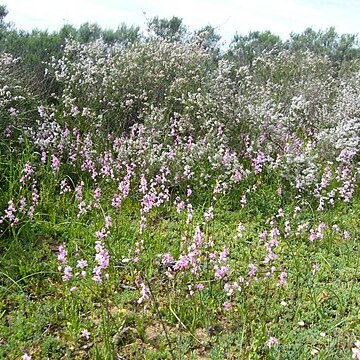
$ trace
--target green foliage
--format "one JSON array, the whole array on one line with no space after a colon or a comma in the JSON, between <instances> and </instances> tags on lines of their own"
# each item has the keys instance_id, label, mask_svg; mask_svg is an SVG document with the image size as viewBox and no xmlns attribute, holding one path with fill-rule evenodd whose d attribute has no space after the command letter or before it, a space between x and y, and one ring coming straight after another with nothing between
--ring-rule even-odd
<instances>
[{"instance_id":1,"label":"green foliage","mask_svg":"<svg viewBox=\"0 0 360 360\"><path fill-rule=\"evenodd\" d=\"M82 43L90 43L88 42L94 41L100 38L101 36L101 30L100 26L96 24L84 23L79 28L77 32L77 39Z\"/></svg>"},{"instance_id":2,"label":"green foliage","mask_svg":"<svg viewBox=\"0 0 360 360\"><path fill-rule=\"evenodd\" d=\"M198 42L200 46L208 52L211 56L213 64L209 63L209 68L212 66L216 67L218 62L221 57L220 43L221 36L217 33L215 28L210 25L208 25L203 28L194 32L193 41Z\"/></svg>"},{"instance_id":3,"label":"green foliage","mask_svg":"<svg viewBox=\"0 0 360 360\"><path fill-rule=\"evenodd\" d=\"M253 60L263 54L271 51L275 54L284 48L284 44L279 36L273 34L269 31L259 32L261 31L252 31L247 35L235 35L232 41L230 46L230 50L228 54L231 58L235 59L243 65L251 64Z\"/></svg>"},{"instance_id":4,"label":"green foliage","mask_svg":"<svg viewBox=\"0 0 360 360\"><path fill-rule=\"evenodd\" d=\"M292 51L301 51L308 50L318 55L324 55L328 56L336 63L340 64L345 61L351 60L360 56L360 50L358 47L358 42L356 35L346 34L339 35L336 31L334 27L330 27L329 29L316 31L311 28L307 28L302 34L291 33L289 39L286 43L286 46Z\"/></svg>"},{"instance_id":5,"label":"green foliage","mask_svg":"<svg viewBox=\"0 0 360 360\"><path fill-rule=\"evenodd\" d=\"M134 44L140 41L141 37L140 28L133 26L127 26L124 22L115 30L107 29L102 31L102 38L105 43L111 45L129 45Z\"/></svg>"},{"instance_id":6,"label":"green foliage","mask_svg":"<svg viewBox=\"0 0 360 360\"><path fill-rule=\"evenodd\" d=\"M279 36L273 34L269 31L259 32L261 31L252 31L247 35L235 35L230 46L227 56L233 60L237 59L240 64L250 64L263 53L270 52L275 55L281 50L286 49L293 53L300 52L298 53L309 51L317 55L328 56L337 67L344 63L359 57L360 54L358 46L358 40L356 35L348 34L338 34L333 26L328 29L316 31L311 28L307 28L303 33L291 33L289 39L284 42Z\"/></svg>"},{"instance_id":7,"label":"green foliage","mask_svg":"<svg viewBox=\"0 0 360 360\"><path fill-rule=\"evenodd\" d=\"M0 6L0 24L3 25L4 18L8 15L8 11L6 7L7 6L1 5Z\"/></svg>"},{"instance_id":8,"label":"green foliage","mask_svg":"<svg viewBox=\"0 0 360 360\"><path fill-rule=\"evenodd\" d=\"M210 25L208 25L196 31L195 30L194 37L197 38L203 48L208 49L213 49L213 50L219 47L219 42L221 38L221 36L220 35L216 33L216 29Z\"/></svg>"},{"instance_id":9,"label":"green foliage","mask_svg":"<svg viewBox=\"0 0 360 360\"><path fill-rule=\"evenodd\" d=\"M155 17L149 20L148 23L149 30L154 33L154 35L162 39L169 41L174 41L176 42L181 41L185 41L187 34L187 30L183 23L182 19L174 16L170 20L163 18Z\"/></svg>"}]
</instances>

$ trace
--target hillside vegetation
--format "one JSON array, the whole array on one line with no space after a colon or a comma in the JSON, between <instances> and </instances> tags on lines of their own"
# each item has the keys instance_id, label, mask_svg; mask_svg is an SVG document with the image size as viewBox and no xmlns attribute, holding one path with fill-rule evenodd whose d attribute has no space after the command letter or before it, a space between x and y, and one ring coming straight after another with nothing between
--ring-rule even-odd
<instances>
[{"instance_id":1,"label":"hillside vegetation","mask_svg":"<svg viewBox=\"0 0 360 360\"><path fill-rule=\"evenodd\" d=\"M360 200L359 196L360 104L360 59L355 36L337 34L333 28L319 33L309 29L284 41L269 32L252 32L245 36L236 35L228 50L220 48L220 38L211 26L191 34L178 18L150 20L148 35L123 24L116 32L85 24L79 29L68 26L57 33L21 32L5 22L6 9L2 7L0 67L0 343L0 359L342 359L360 358L359 277Z\"/></svg>"}]
</instances>

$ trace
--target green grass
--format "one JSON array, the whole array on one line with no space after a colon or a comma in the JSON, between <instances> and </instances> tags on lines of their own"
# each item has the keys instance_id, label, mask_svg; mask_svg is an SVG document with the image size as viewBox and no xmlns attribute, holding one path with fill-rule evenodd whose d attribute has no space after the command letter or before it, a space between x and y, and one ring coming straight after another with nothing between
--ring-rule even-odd
<instances>
[{"instance_id":1,"label":"green grass","mask_svg":"<svg viewBox=\"0 0 360 360\"><path fill-rule=\"evenodd\" d=\"M281 240L277 252L283 268L288 270L287 286L277 288L275 279L262 276L235 296L231 310L225 312L220 304L227 299L222 289L224 282L214 281L213 275L205 271L201 279L207 288L188 297L187 285L192 279L191 274L178 275L172 280L167 279L158 261L158 254L168 252L175 255L180 253L181 236L193 234L192 226L187 226L183 215L166 206L149 214L147 228L142 237L138 232L137 205L130 199L113 218L115 222L109 237L105 240L111 255L110 280L98 285L90 279L62 282L56 258L58 246L65 241L70 261L74 261L76 252L89 259L94 255L94 233L104 221L94 214L79 219L71 212L70 203L59 201L47 204L48 214L38 214L33 222L25 223L17 229L15 238L2 239L1 248L0 358L18 359L24 351L32 354L33 358L112 359L117 354L130 358L164 359L168 358L185 359L263 358L276 359L348 359L359 330L359 229L358 223L360 203L356 200L348 206L322 213L325 219L346 227L352 236L347 240L330 229L323 239L310 243L305 236L292 236ZM258 230L268 225L266 217L252 217L243 210L231 211L222 206L220 201L216 207L214 220L203 226L205 236L213 239L218 249L225 245L229 246L232 277L246 276L247 266L254 258L260 260L265 252L258 238ZM145 306L137 304L140 290L132 285L137 272L152 292ZM135 241L144 238L144 249L138 264L122 263L122 258L131 256ZM233 238L240 218L247 228L243 237L234 242ZM265 346L269 335L277 337L280 343L270 350ZM88 341L80 336L83 329L88 329L91 334ZM310 274L315 261L320 266L315 275ZM200 220L203 212L195 212L195 218ZM69 292L71 286L77 286L77 291Z\"/></svg>"},{"instance_id":2,"label":"green grass","mask_svg":"<svg viewBox=\"0 0 360 360\"><path fill-rule=\"evenodd\" d=\"M193 221L188 225L186 211L178 213L172 199L159 207L154 207L146 216L147 224L142 234L139 230L141 204L138 197L130 195L117 210L110 206L114 185L106 179L96 185L85 175L83 198L90 202L95 186L100 185L104 193L99 206L78 217L79 208L73 192L59 195L60 182L69 172L62 170L53 176L49 163L38 167L35 175L39 186L40 200L32 220L24 214L13 228L6 219L0 225L0 359L18 359L25 353L31 354L32 359L114 359L117 355L130 359L348 359L360 332L359 292L360 264L359 237L360 200L357 193L350 203L339 202L321 212L316 211L316 202L309 194L295 200L294 190L285 184L283 196L276 195L280 179L259 176L214 200L212 192L195 195ZM0 181L8 190L0 194L0 203L5 209L9 200L31 195L31 184L19 186L23 163L34 160L26 149L19 154L2 155ZM201 230L203 242L196 257L201 265L197 273L174 271L172 279L168 277L161 258L167 252L176 259L191 250L197 225ZM112 225L104 243L110 254L109 279L97 284L93 279L96 233L105 226L105 215L111 215ZM76 261L82 258L89 262L86 277L73 276L70 281L63 281L57 256L61 244L66 244L68 263L76 274ZM267 252L259 236L263 230L271 231L275 225L279 228L278 245L274 251L278 258L269 264L263 262ZM227 264L230 269L226 280L215 279L214 260L225 247L229 250ZM324 237L311 242L309 238L310 228L317 228L320 223L325 223ZM239 201L245 189L252 188L255 182L258 188L248 193L248 204L242 209ZM241 290L227 296L223 286L239 282ZM214 218L206 223L204 216L210 205L214 204ZM138 304L141 293L139 282L148 288L146 300ZM257 280L249 276L249 264L257 264ZM280 272L287 272L286 286L278 286ZM276 337L279 343L271 348L267 346L268 337ZM242 236L235 238L240 221L245 227ZM285 236L286 219L291 227L289 236ZM279 208L284 210L285 218L276 218ZM298 226L308 222L307 230L297 231ZM227 300L233 305L226 311L222 305ZM294 207L301 205L301 211L294 215ZM84 329L91 333L87 340L83 335ZM138 262L131 261L136 254L139 258ZM200 284L205 288L200 291L195 288ZM345 230L349 232L349 238L342 235ZM313 273L314 264L319 268ZM340 231L333 229L336 224Z\"/></svg>"}]
</instances>

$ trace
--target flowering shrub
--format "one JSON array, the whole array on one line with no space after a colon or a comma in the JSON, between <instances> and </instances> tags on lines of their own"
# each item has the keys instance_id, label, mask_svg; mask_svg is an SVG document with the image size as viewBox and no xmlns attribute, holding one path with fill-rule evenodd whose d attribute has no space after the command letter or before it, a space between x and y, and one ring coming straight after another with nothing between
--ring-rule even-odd
<instances>
[{"instance_id":1,"label":"flowering shrub","mask_svg":"<svg viewBox=\"0 0 360 360\"><path fill-rule=\"evenodd\" d=\"M210 56L196 45L175 44L159 40L136 44L126 48L105 46L101 41L87 44L80 44L74 41L68 41L65 47L63 58L48 65L55 73L56 79L64 86L60 101L64 106L64 115L76 118L74 123L81 122L82 117L89 118L94 128L119 133L136 123L145 123L147 115L151 115L154 107L166 109L163 121L181 106L182 96L203 86L206 74L206 63Z\"/></svg>"},{"instance_id":2,"label":"flowering shrub","mask_svg":"<svg viewBox=\"0 0 360 360\"><path fill-rule=\"evenodd\" d=\"M11 133L11 129L17 126L23 126L31 123L32 122L29 118L29 114L34 110L35 100L30 90L23 86L23 82L21 80L21 74L18 66L21 61L19 58L15 58L10 54L1 52L0 55L0 131L5 131L4 135L8 137Z\"/></svg>"},{"instance_id":3,"label":"flowering shrub","mask_svg":"<svg viewBox=\"0 0 360 360\"><path fill-rule=\"evenodd\" d=\"M239 67L236 62L221 60L216 68L209 67L211 56L196 43L174 43L159 39L153 39L124 48L107 46L100 41L84 44L68 41L61 59L48 64L49 70L53 72L63 89L59 98L59 107L44 110L44 114L61 124L102 135L110 133L122 140L117 140L117 150L122 147L120 156L128 158L134 153L139 163L145 161L154 165L181 153L186 155L186 161L193 167L201 164L202 174L194 174L198 181L212 177L214 172L206 173L210 168L224 174L224 181L238 179L250 163L256 172L261 172L264 167L275 168L294 184L307 188L315 184L321 175L321 164L324 160L335 161L344 148L357 148L358 143L356 95L359 87L357 75L344 74L344 80L337 76L328 59L308 52L300 53L285 51L266 53L255 59L251 65ZM139 155L139 145L142 149Z\"/></svg>"}]
</instances>

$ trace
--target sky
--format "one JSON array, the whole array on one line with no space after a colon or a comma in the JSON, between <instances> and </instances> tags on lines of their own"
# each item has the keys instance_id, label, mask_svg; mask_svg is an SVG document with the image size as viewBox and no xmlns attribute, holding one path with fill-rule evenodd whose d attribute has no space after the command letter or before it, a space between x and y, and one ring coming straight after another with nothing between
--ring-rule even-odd
<instances>
[{"instance_id":1,"label":"sky","mask_svg":"<svg viewBox=\"0 0 360 360\"><path fill-rule=\"evenodd\" d=\"M207 25L212 25L222 37L224 42L228 44L235 33L244 35L255 30L268 30L286 39L291 32L301 33L308 27L318 30L324 30L333 25L339 34L345 33L356 34L360 33L360 0L179 0L175 1L169 0L60 0L55 1L47 0L0 0L0 4L6 5L9 13L5 20L12 22L19 29L26 30L39 29L53 31L59 30L64 24L70 24L77 27L86 22L97 23L104 28L116 29L123 22L129 25L137 25L144 31L146 27L146 20L155 16L169 19L173 16L177 16L183 19L183 23L191 30L197 30Z\"/></svg>"}]
</instances>

